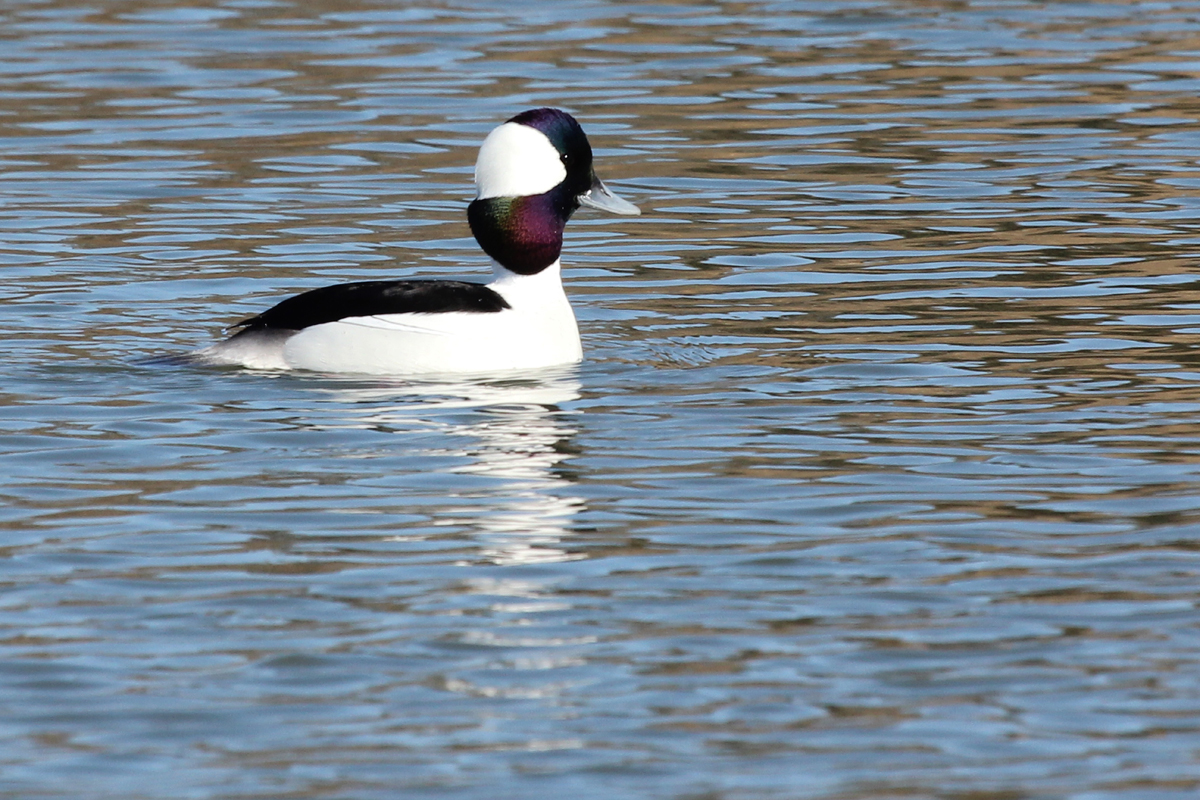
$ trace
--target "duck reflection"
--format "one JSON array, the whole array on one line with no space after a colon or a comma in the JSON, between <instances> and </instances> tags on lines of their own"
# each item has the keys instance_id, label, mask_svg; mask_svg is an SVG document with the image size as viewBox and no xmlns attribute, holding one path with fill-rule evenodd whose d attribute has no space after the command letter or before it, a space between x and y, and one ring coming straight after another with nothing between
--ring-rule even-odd
<instances>
[{"instance_id":1,"label":"duck reflection","mask_svg":"<svg viewBox=\"0 0 1200 800\"><path fill-rule=\"evenodd\" d=\"M585 506L584 498L571 493L572 483L562 465L570 457L569 441L576 433L572 412L560 406L579 397L581 386L573 368L508 380L408 381L384 384L341 386L331 392L337 401L362 407L362 413L342 423L388 430L421 430L439 432L438 445L425 450L431 455L456 457L458 463L445 469L448 473L483 477L482 486L470 492L470 509L457 502L440 514L435 524L476 529L481 541L481 559L499 565L554 562L584 558L560 547L573 519ZM456 491L454 497L461 500L465 494Z\"/></svg>"}]
</instances>

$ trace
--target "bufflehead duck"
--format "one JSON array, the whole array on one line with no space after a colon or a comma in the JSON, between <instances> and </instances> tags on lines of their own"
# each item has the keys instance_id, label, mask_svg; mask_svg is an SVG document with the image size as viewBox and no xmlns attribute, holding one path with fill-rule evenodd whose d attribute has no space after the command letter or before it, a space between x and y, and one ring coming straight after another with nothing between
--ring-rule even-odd
<instances>
[{"instance_id":1,"label":"bufflehead duck","mask_svg":"<svg viewBox=\"0 0 1200 800\"><path fill-rule=\"evenodd\" d=\"M550 107L521 112L492 131L483 141L475 167L476 198L468 205L468 222L475 239L492 260L494 278L489 284L447 280L389 280L346 283L308 291L285 300L265 312L237 324L238 333L198 354L204 361L265 369L302 369L319 371L389 374L434 373L480 373L571 364L582 359L577 324L561 283L560 258L565 223L581 205L626 215L639 215L639 208L615 195L594 175L591 146L583 130L570 114Z\"/></svg>"}]
</instances>

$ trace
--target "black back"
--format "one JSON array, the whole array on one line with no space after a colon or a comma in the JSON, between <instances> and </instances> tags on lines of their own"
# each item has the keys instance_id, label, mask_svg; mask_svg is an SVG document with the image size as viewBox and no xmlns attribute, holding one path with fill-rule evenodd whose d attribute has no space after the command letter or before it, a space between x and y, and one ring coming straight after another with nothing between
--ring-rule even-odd
<instances>
[{"instance_id":1,"label":"black back","mask_svg":"<svg viewBox=\"0 0 1200 800\"><path fill-rule=\"evenodd\" d=\"M486 285L463 281L429 280L400 280L396 281L366 281L334 285L311 290L286 299L265 312L236 324L244 331L281 330L298 330L351 317L407 313L445 313L449 312L494 313L510 308L504 298Z\"/></svg>"}]
</instances>

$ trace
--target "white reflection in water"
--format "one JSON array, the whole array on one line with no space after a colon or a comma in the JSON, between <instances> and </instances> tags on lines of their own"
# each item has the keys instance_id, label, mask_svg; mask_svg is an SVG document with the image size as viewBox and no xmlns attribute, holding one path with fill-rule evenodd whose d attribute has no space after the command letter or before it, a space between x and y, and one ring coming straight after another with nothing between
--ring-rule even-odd
<instances>
[{"instance_id":1,"label":"white reflection in water","mask_svg":"<svg viewBox=\"0 0 1200 800\"><path fill-rule=\"evenodd\" d=\"M546 371L520 381L470 380L408 382L404 384L340 387L331 394L349 407L362 407L362 413L344 421L352 426L407 430L433 430L445 435L438 447L425 449L428 456L450 456L463 463L447 468L450 473L485 477L489 485L469 493L470 504L454 503L469 496L460 491L448 495L446 511L439 516L437 525L470 527L480 532L483 545L480 554L484 560L500 565L554 562L583 558L559 547L573 519L584 507L585 499L571 492L571 482L556 468L570 456L564 445L577 431L560 405L578 398L581 387L574 370L566 371ZM459 442L457 447L445 448L445 442Z\"/></svg>"}]
</instances>

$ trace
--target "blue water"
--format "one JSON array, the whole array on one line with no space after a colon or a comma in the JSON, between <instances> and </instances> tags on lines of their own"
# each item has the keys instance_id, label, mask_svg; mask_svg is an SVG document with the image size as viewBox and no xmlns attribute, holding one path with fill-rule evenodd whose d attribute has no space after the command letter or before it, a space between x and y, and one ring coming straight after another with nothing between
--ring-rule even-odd
<instances>
[{"instance_id":1,"label":"blue water","mask_svg":"<svg viewBox=\"0 0 1200 800\"><path fill-rule=\"evenodd\" d=\"M0 445L0 798L531 798L1121 800L1192 798L1200 788L1200 299L1195 287L1200 241L1199 5L1195 3L605 3L300 3L248 0L197 6L47 2L0 3L0 259L6 327ZM299 290L354 279L487 273L464 221L475 151L488 129L526 107L568 107L590 132L601 177L644 209L636 220L578 214L563 258L587 353L578 369L450 384L214 369L161 361L216 341L226 327Z\"/></svg>"}]
</instances>

